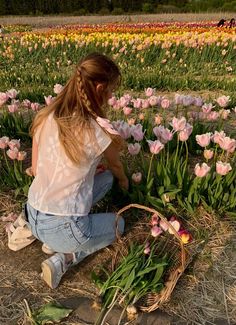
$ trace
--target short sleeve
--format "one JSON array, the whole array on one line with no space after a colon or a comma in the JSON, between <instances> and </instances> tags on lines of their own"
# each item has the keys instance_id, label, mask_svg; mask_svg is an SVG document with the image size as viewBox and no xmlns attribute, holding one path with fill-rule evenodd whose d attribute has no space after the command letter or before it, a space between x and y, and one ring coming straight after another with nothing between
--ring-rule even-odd
<instances>
[{"instance_id":1,"label":"short sleeve","mask_svg":"<svg viewBox=\"0 0 236 325\"><path fill-rule=\"evenodd\" d=\"M95 135L98 146L98 155L102 154L107 148L111 143L112 141L111 137L106 133L98 123L94 120L93 119L92 123L95 129Z\"/></svg>"},{"instance_id":2,"label":"short sleeve","mask_svg":"<svg viewBox=\"0 0 236 325\"><path fill-rule=\"evenodd\" d=\"M37 144L39 144L40 135L43 127L44 123L41 123L37 128L35 133L34 136L35 139Z\"/></svg>"}]
</instances>

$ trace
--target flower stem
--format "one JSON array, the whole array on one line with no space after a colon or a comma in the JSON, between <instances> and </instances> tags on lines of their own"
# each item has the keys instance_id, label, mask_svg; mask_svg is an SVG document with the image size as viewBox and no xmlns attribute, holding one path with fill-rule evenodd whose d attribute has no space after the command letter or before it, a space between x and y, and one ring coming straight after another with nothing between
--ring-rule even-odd
<instances>
[{"instance_id":1,"label":"flower stem","mask_svg":"<svg viewBox=\"0 0 236 325\"><path fill-rule=\"evenodd\" d=\"M148 185L149 181L151 170L152 163L154 155L155 154L152 154L151 159L149 164L149 168L147 178L147 183Z\"/></svg>"}]
</instances>

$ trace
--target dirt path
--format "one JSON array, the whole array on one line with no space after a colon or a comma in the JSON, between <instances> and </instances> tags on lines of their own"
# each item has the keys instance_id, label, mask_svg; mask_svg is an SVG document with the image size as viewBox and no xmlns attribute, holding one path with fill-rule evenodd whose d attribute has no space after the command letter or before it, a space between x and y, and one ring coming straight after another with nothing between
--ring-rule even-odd
<instances>
[{"instance_id":1,"label":"dirt path","mask_svg":"<svg viewBox=\"0 0 236 325\"><path fill-rule=\"evenodd\" d=\"M121 15L117 16L113 15L107 16L41 16L43 17L37 16L2 16L0 20L2 25L23 24L28 24L38 28L45 27L49 27L58 25L73 24L94 24L109 23L113 23L117 22L122 23L128 22L132 23L145 22L166 22L177 21L181 22L210 21L218 21L223 17L228 20L232 18L232 13L183 13L175 14L169 13L167 14L163 13L161 14L154 14L132 15Z\"/></svg>"}]
</instances>

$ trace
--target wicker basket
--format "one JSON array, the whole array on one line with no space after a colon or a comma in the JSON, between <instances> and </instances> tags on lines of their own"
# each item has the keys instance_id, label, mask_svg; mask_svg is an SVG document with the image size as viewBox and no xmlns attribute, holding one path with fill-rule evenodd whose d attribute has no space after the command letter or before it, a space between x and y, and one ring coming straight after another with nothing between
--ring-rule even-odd
<instances>
[{"instance_id":1,"label":"wicker basket","mask_svg":"<svg viewBox=\"0 0 236 325\"><path fill-rule=\"evenodd\" d=\"M174 228L163 215L154 209L137 204L131 204L126 206L117 212L117 223L121 215L121 214L131 208L135 208L143 210L156 215L167 224L168 227L172 230L173 234L172 236L168 231L162 233L156 240L158 241L158 256L162 257L168 251L169 260L171 261L171 265L165 273L164 276L164 287L160 293L149 293L138 301L136 305L138 309L144 312L151 312L155 310L168 300L178 280L191 260L191 256L190 252L187 248L188 245L184 245L179 235ZM127 254L129 246L126 239L121 238L117 230L118 242L122 245L118 245L117 253L115 257L115 263L113 260L113 266L115 267L123 255ZM147 223L142 223L143 226L134 234L132 234L132 238L127 241L143 242L144 236L146 237L147 233L150 232L150 227L147 231Z\"/></svg>"}]
</instances>

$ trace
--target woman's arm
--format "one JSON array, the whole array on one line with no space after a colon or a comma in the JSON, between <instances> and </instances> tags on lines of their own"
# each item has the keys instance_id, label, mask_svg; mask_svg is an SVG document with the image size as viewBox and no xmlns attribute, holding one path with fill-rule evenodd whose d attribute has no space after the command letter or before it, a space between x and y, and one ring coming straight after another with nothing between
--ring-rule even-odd
<instances>
[{"instance_id":1,"label":"woman's arm","mask_svg":"<svg viewBox=\"0 0 236 325\"><path fill-rule=\"evenodd\" d=\"M115 146L112 142L104 152L104 156L107 162L108 166L112 173L118 180L119 186L124 189L128 191L129 183L128 179L124 171L123 164L121 163L119 153L116 146Z\"/></svg>"},{"instance_id":2,"label":"woman's arm","mask_svg":"<svg viewBox=\"0 0 236 325\"><path fill-rule=\"evenodd\" d=\"M33 137L32 152L32 173L34 177L36 174L37 163L38 157L38 145L35 139L35 137Z\"/></svg>"}]
</instances>

